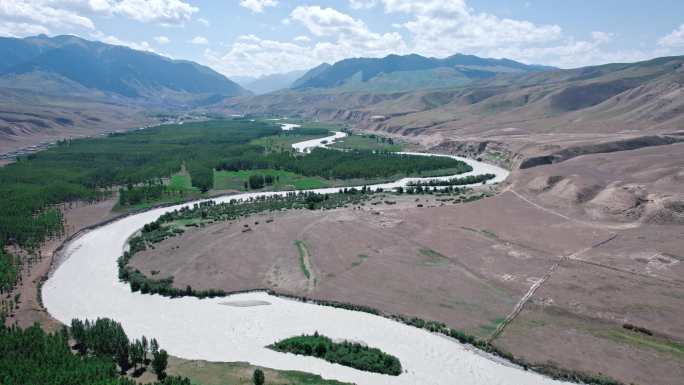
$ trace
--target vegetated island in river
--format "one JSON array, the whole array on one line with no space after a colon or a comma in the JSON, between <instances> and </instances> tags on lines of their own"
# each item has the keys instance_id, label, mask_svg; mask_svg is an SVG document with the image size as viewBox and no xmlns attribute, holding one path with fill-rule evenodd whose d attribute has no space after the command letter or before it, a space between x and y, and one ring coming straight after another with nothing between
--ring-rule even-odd
<instances>
[{"instance_id":1,"label":"vegetated island in river","mask_svg":"<svg viewBox=\"0 0 684 385\"><path fill-rule=\"evenodd\" d=\"M320 335L317 332L313 335L305 335L288 338L277 342L267 347L273 350L283 352L315 357L323 359L329 362L365 371L397 376L402 373L402 368L399 359L376 348L372 348L361 344L347 341L339 342L335 342L328 337Z\"/></svg>"}]
</instances>

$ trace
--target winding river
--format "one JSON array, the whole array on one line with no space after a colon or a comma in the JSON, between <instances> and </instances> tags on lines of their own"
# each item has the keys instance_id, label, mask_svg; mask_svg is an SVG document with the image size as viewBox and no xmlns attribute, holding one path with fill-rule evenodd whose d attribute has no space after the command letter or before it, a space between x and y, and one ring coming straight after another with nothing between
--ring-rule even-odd
<instances>
[{"instance_id":1,"label":"winding river","mask_svg":"<svg viewBox=\"0 0 684 385\"><path fill-rule=\"evenodd\" d=\"M155 220L164 213L192 203L155 209L121 219L87 232L65 247L65 259L44 285L42 291L43 302L50 314L63 323L69 324L72 318L86 318L109 317L121 323L129 337L154 336L169 353L182 358L215 361L246 361L256 365L285 370L297 370L319 374L326 378L359 384L425 385L436 384L485 385L540 385L561 383L509 364L449 338L374 315L295 301L258 292L211 299L183 298L170 299L157 295L146 295L131 292L128 284L118 281L116 260L122 253L128 238L145 224ZM319 359L271 351L266 346L280 339L315 331L336 339L360 341L394 355L400 359L405 372L398 377L365 372L327 362ZM508 176L507 170L473 160L454 157L468 163L474 168L470 174L492 173L497 176L490 183L500 182ZM330 137L294 145L300 152L342 137L343 132ZM213 199L218 202L263 195L283 194L282 192L264 192L229 196ZM386 188L401 186L416 178L406 178L395 182L372 186ZM313 190L320 193L338 192L339 188ZM259 304L263 306L225 306L229 304Z\"/></svg>"}]
</instances>

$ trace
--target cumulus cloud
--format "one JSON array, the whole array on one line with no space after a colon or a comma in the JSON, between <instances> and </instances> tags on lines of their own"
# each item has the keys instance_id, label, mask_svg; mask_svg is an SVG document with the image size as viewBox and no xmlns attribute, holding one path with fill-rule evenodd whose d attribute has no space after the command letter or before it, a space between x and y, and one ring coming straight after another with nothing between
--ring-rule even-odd
<instances>
[{"instance_id":1,"label":"cumulus cloud","mask_svg":"<svg viewBox=\"0 0 684 385\"><path fill-rule=\"evenodd\" d=\"M255 13L259 13L263 12L265 8L269 7L273 7L277 6L279 2L276 0L241 0L239 5L250 10Z\"/></svg>"},{"instance_id":2,"label":"cumulus cloud","mask_svg":"<svg viewBox=\"0 0 684 385\"><path fill-rule=\"evenodd\" d=\"M142 22L151 22L166 25L176 25L181 24L190 19L199 9L182 0L11 0L1 0L0 5L0 17L3 26L0 32L6 35L24 35L38 33L46 33L54 29L61 33L68 32L97 31L91 17L95 15L114 16L121 16Z\"/></svg>"},{"instance_id":3,"label":"cumulus cloud","mask_svg":"<svg viewBox=\"0 0 684 385\"><path fill-rule=\"evenodd\" d=\"M156 52L150 45L147 41L135 42L128 41L120 39L116 36L103 34L103 33L98 31L92 34L93 37L105 43L114 45L125 46L136 50L152 52Z\"/></svg>"},{"instance_id":4,"label":"cumulus cloud","mask_svg":"<svg viewBox=\"0 0 684 385\"><path fill-rule=\"evenodd\" d=\"M153 38L159 44L167 44L171 41L170 40L168 37L164 36L158 36Z\"/></svg>"},{"instance_id":5,"label":"cumulus cloud","mask_svg":"<svg viewBox=\"0 0 684 385\"><path fill-rule=\"evenodd\" d=\"M91 30L95 29L93 22L88 17L82 16L74 11L57 6L51 2L46 0L18 0L16 1L0 1L0 18L2 18L4 23L12 23L14 27L33 25L35 29L51 27L64 28L75 28Z\"/></svg>"},{"instance_id":6,"label":"cumulus cloud","mask_svg":"<svg viewBox=\"0 0 684 385\"><path fill-rule=\"evenodd\" d=\"M208 39L202 36L197 36L195 37L189 41L191 44L200 45L205 45L209 44L209 43Z\"/></svg>"},{"instance_id":7,"label":"cumulus cloud","mask_svg":"<svg viewBox=\"0 0 684 385\"><path fill-rule=\"evenodd\" d=\"M658 44L659 46L667 48L677 48L684 47L684 23L667 35L659 39Z\"/></svg>"},{"instance_id":8,"label":"cumulus cloud","mask_svg":"<svg viewBox=\"0 0 684 385\"><path fill-rule=\"evenodd\" d=\"M202 24L206 27L209 27L211 25L210 21L204 18L198 18L197 21Z\"/></svg>"},{"instance_id":9,"label":"cumulus cloud","mask_svg":"<svg viewBox=\"0 0 684 385\"><path fill-rule=\"evenodd\" d=\"M245 35L237 38L227 53L222 53L209 49L205 50L204 56L209 65L223 73L233 76L257 76L265 74L282 72L289 70L310 68L320 63L316 52L309 47L290 42L283 42L259 38L253 35Z\"/></svg>"},{"instance_id":10,"label":"cumulus cloud","mask_svg":"<svg viewBox=\"0 0 684 385\"><path fill-rule=\"evenodd\" d=\"M36 35L41 34L49 34L50 32L45 26L40 25L25 23L6 22L2 22L0 25L0 36L21 37Z\"/></svg>"},{"instance_id":11,"label":"cumulus cloud","mask_svg":"<svg viewBox=\"0 0 684 385\"><path fill-rule=\"evenodd\" d=\"M349 0L350 6L353 9L368 9L372 8L377 4L376 0Z\"/></svg>"},{"instance_id":12,"label":"cumulus cloud","mask_svg":"<svg viewBox=\"0 0 684 385\"><path fill-rule=\"evenodd\" d=\"M527 21L502 18L486 13L479 13L468 7L464 0L441 1L437 0L383 0L384 7L386 13L403 13L413 16L410 20L401 25L410 33L413 39L413 45L426 54L436 56L449 55L458 52L470 52L507 46L546 43L556 40L562 36L562 27L555 25L538 25Z\"/></svg>"},{"instance_id":13,"label":"cumulus cloud","mask_svg":"<svg viewBox=\"0 0 684 385\"><path fill-rule=\"evenodd\" d=\"M311 40L312 39L307 36L302 35L295 37L293 40L296 42L303 43L307 43L311 41Z\"/></svg>"},{"instance_id":14,"label":"cumulus cloud","mask_svg":"<svg viewBox=\"0 0 684 385\"><path fill-rule=\"evenodd\" d=\"M382 34L372 32L364 22L332 8L322 8L318 6L299 6L293 10L289 17L291 21L299 23L308 29L313 35L321 37L335 37L337 42L319 43L318 47L336 47L354 55L376 56L391 53L400 53L406 51L406 45L401 35L396 32Z\"/></svg>"},{"instance_id":15,"label":"cumulus cloud","mask_svg":"<svg viewBox=\"0 0 684 385\"><path fill-rule=\"evenodd\" d=\"M191 5L182 0L91 0L87 3L93 11L101 13L118 14L142 22L152 22L167 25L174 25L181 24L191 19L192 15L200 10L196 7ZM81 0L71 0L71 2L77 2Z\"/></svg>"},{"instance_id":16,"label":"cumulus cloud","mask_svg":"<svg viewBox=\"0 0 684 385\"><path fill-rule=\"evenodd\" d=\"M287 20L303 26L313 35L324 40L312 44L308 36L299 36L290 41L279 41L261 38L254 35L242 35L229 46L228 52L224 53L209 49L205 50L205 58L211 66L230 76L254 76L310 68L324 62L333 62L352 57L377 57L395 53L407 53L407 47L399 33L375 33L362 21L331 8L323 8L316 6L301 6L294 9Z\"/></svg>"}]
</instances>

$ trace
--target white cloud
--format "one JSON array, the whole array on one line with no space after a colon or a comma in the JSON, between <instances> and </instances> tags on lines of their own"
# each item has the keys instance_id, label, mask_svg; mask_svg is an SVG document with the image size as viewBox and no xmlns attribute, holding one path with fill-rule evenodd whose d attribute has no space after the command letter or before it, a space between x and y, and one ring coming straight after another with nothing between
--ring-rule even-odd
<instances>
[{"instance_id":1,"label":"white cloud","mask_svg":"<svg viewBox=\"0 0 684 385\"><path fill-rule=\"evenodd\" d=\"M202 36L197 36L195 37L189 41L191 44L200 45L206 45L209 43L208 39Z\"/></svg>"},{"instance_id":2,"label":"white cloud","mask_svg":"<svg viewBox=\"0 0 684 385\"><path fill-rule=\"evenodd\" d=\"M168 37L164 36L158 36L153 38L159 44L167 44L171 41L170 40Z\"/></svg>"},{"instance_id":3,"label":"white cloud","mask_svg":"<svg viewBox=\"0 0 684 385\"><path fill-rule=\"evenodd\" d=\"M263 12L265 8L269 7L273 7L277 6L279 2L276 0L241 0L239 5L252 11L252 12L259 13Z\"/></svg>"},{"instance_id":4,"label":"white cloud","mask_svg":"<svg viewBox=\"0 0 684 385\"><path fill-rule=\"evenodd\" d=\"M204 18L198 18L197 21L202 24L206 27L209 27L211 25L210 21Z\"/></svg>"},{"instance_id":5,"label":"white cloud","mask_svg":"<svg viewBox=\"0 0 684 385\"><path fill-rule=\"evenodd\" d=\"M167 25L174 25L181 24L191 19L192 15L200 10L182 0L94 0L87 2L93 11L104 13L117 14L142 22L152 22Z\"/></svg>"},{"instance_id":6,"label":"white cloud","mask_svg":"<svg viewBox=\"0 0 684 385\"><path fill-rule=\"evenodd\" d=\"M38 0L32 1L22 0L10 1L2 0L0 3L0 17L6 23L15 23L15 26L31 24L44 28L48 27L67 28L77 28L91 30L95 29L93 22L88 18L80 15L75 12L55 6L49 0Z\"/></svg>"},{"instance_id":7,"label":"white cloud","mask_svg":"<svg viewBox=\"0 0 684 385\"><path fill-rule=\"evenodd\" d=\"M454 15L463 14L469 12L465 0L387 0L382 0L386 13L401 12L411 14L430 14L434 16L441 15Z\"/></svg>"},{"instance_id":8,"label":"white cloud","mask_svg":"<svg viewBox=\"0 0 684 385\"><path fill-rule=\"evenodd\" d=\"M603 43L607 43L612 41L615 35L613 33L609 33L600 31L593 31L592 34L593 39L598 42Z\"/></svg>"},{"instance_id":9,"label":"white cloud","mask_svg":"<svg viewBox=\"0 0 684 385\"><path fill-rule=\"evenodd\" d=\"M312 39L307 36L301 35L294 38L293 41L301 43L307 43L311 41L311 40Z\"/></svg>"},{"instance_id":10,"label":"white cloud","mask_svg":"<svg viewBox=\"0 0 684 385\"><path fill-rule=\"evenodd\" d=\"M459 52L480 52L484 49L546 43L559 39L563 33L561 27L556 25L537 25L528 21L502 18L486 13L478 13L469 7L464 0L443 1L439 0L383 0L386 13L404 13L412 16L411 20L401 25L410 33L413 39L413 45L421 53L433 56L442 56L449 55Z\"/></svg>"},{"instance_id":11,"label":"white cloud","mask_svg":"<svg viewBox=\"0 0 684 385\"><path fill-rule=\"evenodd\" d=\"M317 36L328 36L342 34L363 34L368 30L365 24L361 21L355 19L348 15L331 8L322 8L318 6L299 6L293 10L290 16L290 20L297 21L304 25L310 32Z\"/></svg>"},{"instance_id":12,"label":"white cloud","mask_svg":"<svg viewBox=\"0 0 684 385\"><path fill-rule=\"evenodd\" d=\"M401 35L396 32L380 34L371 31L364 22L331 8L322 8L318 6L301 6L294 9L288 18L305 26L313 35L321 37L332 37L338 39L334 42L321 42L316 45L321 51L338 49L346 53L350 56L378 56L393 53L401 53L406 51L406 45Z\"/></svg>"},{"instance_id":13,"label":"white cloud","mask_svg":"<svg viewBox=\"0 0 684 385\"><path fill-rule=\"evenodd\" d=\"M349 0L350 6L353 9L368 9L372 8L377 4L376 0Z\"/></svg>"},{"instance_id":14,"label":"white cloud","mask_svg":"<svg viewBox=\"0 0 684 385\"><path fill-rule=\"evenodd\" d=\"M156 53L149 43L145 41L137 42L133 42L122 40L115 36L111 35L107 35L102 33L98 31L92 34L95 38L105 43L114 45L125 46L136 50L152 52Z\"/></svg>"},{"instance_id":15,"label":"white cloud","mask_svg":"<svg viewBox=\"0 0 684 385\"><path fill-rule=\"evenodd\" d=\"M45 26L39 25L26 23L4 22L0 22L0 36L21 37L36 35L41 34L48 34L49 30Z\"/></svg>"},{"instance_id":16,"label":"white cloud","mask_svg":"<svg viewBox=\"0 0 684 385\"><path fill-rule=\"evenodd\" d=\"M302 24L314 35L328 40L311 45L311 38L302 35L289 42L262 39L254 35L242 35L235 40L226 54L211 50L205 50L205 58L210 66L229 76L255 76L311 68L323 62L334 62L351 57L377 57L395 53L407 53L407 48L401 36L397 32L381 34L371 31L366 24L334 9L312 6L308 7L297 7L290 15L289 22Z\"/></svg>"},{"instance_id":17,"label":"white cloud","mask_svg":"<svg viewBox=\"0 0 684 385\"><path fill-rule=\"evenodd\" d=\"M95 24L90 17L95 15L112 16L122 16L142 22L152 22L164 25L175 25L182 24L190 18L199 9L181 0L0 0L0 19L3 26L0 33L7 35L22 35L45 32L55 30L60 33L73 33L87 31L91 33L96 30Z\"/></svg>"},{"instance_id":18,"label":"white cloud","mask_svg":"<svg viewBox=\"0 0 684 385\"><path fill-rule=\"evenodd\" d=\"M575 40L571 38L554 45L518 47L499 47L488 51L489 55L495 57L503 57L527 63L540 63L557 66L563 68L570 68L614 62L631 62L643 60L652 57L652 53L636 50L609 51L604 48L605 44L609 42L604 34L593 33L593 40Z\"/></svg>"},{"instance_id":19,"label":"white cloud","mask_svg":"<svg viewBox=\"0 0 684 385\"><path fill-rule=\"evenodd\" d=\"M667 48L675 48L684 47L684 23L667 35L659 39L658 44L659 46Z\"/></svg>"}]
</instances>

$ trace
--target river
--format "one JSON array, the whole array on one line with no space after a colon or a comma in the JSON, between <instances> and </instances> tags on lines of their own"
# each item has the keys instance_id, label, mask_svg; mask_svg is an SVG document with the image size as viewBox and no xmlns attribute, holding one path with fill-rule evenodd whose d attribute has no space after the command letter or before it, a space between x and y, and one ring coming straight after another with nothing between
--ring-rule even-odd
<instances>
[{"instance_id":1,"label":"river","mask_svg":"<svg viewBox=\"0 0 684 385\"><path fill-rule=\"evenodd\" d=\"M128 284L119 281L116 260L122 254L128 238L145 224L155 220L164 213L192 203L155 209L121 219L88 232L65 246L65 259L42 287L43 302L50 314L63 323L69 324L72 318L91 319L105 316L119 321L130 338L138 338L142 335L158 338L161 346L172 355L183 358L225 362L246 361L256 365L284 370L296 370L319 374L326 378L359 384L384 385L425 385L436 384L485 385L541 385L562 383L535 373L527 371L449 338L374 315L290 300L258 292L211 299L183 298L170 299L157 295L146 295L131 292ZM405 372L398 377L360 371L314 358L276 352L264 347L280 339L316 331L332 338L360 341L399 357ZM497 176L489 183L496 183L506 179L508 172L498 167L458 157L473 166L471 174L492 173ZM282 191L244 194L215 198L217 202L263 195L282 194ZM407 178L371 187L393 188L421 178ZM293 145L302 151L313 147L310 143ZM261 306L226 306L226 302L242 304L257 304ZM322 193L338 192L339 188L313 190ZM318 140L320 145L335 140L335 136Z\"/></svg>"}]
</instances>

